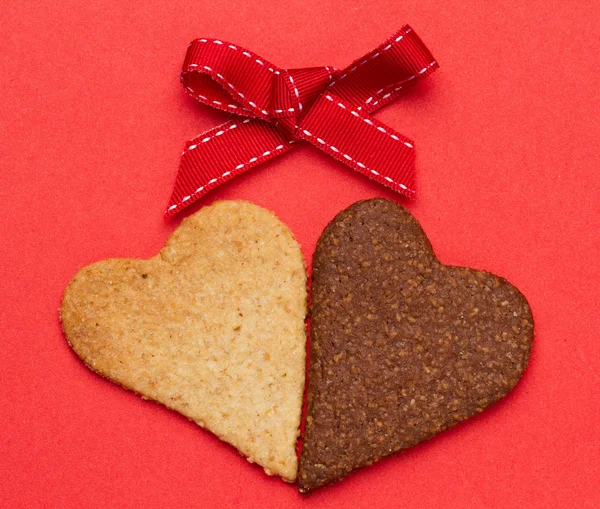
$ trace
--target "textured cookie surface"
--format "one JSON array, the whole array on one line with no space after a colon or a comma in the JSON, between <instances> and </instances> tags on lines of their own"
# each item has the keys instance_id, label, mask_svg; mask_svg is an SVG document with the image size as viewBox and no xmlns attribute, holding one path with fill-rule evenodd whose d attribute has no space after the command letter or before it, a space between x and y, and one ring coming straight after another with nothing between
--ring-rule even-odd
<instances>
[{"instance_id":1,"label":"textured cookie surface","mask_svg":"<svg viewBox=\"0 0 600 509\"><path fill-rule=\"evenodd\" d=\"M66 338L75 352L91 369L122 386L179 412L234 446L247 458L289 481L295 480L297 471L296 445L304 390L305 358L306 273L301 250L291 233L271 212L246 202L226 201L206 207L183 221L157 256L149 260L111 259L85 267L71 281L65 292L60 312Z\"/></svg>"},{"instance_id":2,"label":"textured cookie surface","mask_svg":"<svg viewBox=\"0 0 600 509\"><path fill-rule=\"evenodd\" d=\"M356 203L341 213L327 226L318 243L313 262L311 342L307 420L299 472L299 490L307 492L340 479L352 471L416 444L481 411L507 394L516 384L527 366L533 337L533 321L528 303L519 291L505 280L486 272L442 265L436 258L429 242L417 221L403 208L390 201L377 199Z\"/></svg>"}]
</instances>

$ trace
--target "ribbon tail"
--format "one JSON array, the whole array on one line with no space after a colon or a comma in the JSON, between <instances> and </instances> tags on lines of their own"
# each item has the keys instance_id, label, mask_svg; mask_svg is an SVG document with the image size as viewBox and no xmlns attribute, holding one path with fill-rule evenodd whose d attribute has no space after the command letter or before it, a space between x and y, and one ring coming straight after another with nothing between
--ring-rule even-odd
<instances>
[{"instance_id":1,"label":"ribbon tail","mask_svg":"<svg viewBox=\"0 0 600 509\"><path fill-rule=\"evenodd\" d=\"M272 125L259 119L246 119L236 118L204 133L187 143L182 155L174 188L165 213L165 217L170 217L193 203L214 188L242 173L293 148L293 143L289 140Z\"/></svg>"},{"instance_id":2,"label":"ribbon tail","mask_svg":"<svg viewBox=\"0 0 600 509\"><path fill-rule=\"evenodd\" d=\"M415 153L413 141L388 127L334 94L326 92L319 97L300 125L296 134L316 147L364 175L408 197L414 197Z\"/></svg>"}]
</instances>

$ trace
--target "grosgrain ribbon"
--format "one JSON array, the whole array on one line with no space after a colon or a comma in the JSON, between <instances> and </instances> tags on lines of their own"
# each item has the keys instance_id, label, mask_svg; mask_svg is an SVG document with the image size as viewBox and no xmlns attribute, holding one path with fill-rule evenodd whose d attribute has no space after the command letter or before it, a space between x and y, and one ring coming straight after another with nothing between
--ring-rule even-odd
<instances>
[{"instance_id":1,"label":"grosgrain ribbon","mask_svg":"<svg viewBox=\"0 0 600 509\"><path fill-rule=\"evenodd\" d=\"M343 70L324 67L297 69L280 69L252 52L233 44L215 39L196 39L188 47L181 75L181 82L187 92L202 103L233 114L227 122L204 133L187 143L182 155L174 189L165 216L172 216L214 188L242 173L293 148L295 143L304 140L366 176L408 197L413 195L415 155L413 141L373 118L370 114L395 99L403 90L427 76L437 68L438 64L415 32L407 24L381 45Z\"/></svg>"}]
</instances>

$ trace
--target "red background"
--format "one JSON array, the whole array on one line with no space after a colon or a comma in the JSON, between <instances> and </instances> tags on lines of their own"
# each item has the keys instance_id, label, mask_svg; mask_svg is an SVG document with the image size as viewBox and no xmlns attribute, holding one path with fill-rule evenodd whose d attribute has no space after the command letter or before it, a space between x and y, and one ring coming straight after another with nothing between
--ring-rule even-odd
<instances>
[{"instance_id":1,"label":"red background","mask_svg":"<svg viewBox=\"0 0 600 509\"><path fill-rule=\"evenodd\" d=\"M136 7L86 0L9 2L0 10L2 56L0 60L0 331L0 504L4 507L384 507L598 507L600 503L600 315L600 216L598 50L599 12L592 2L533 0L404 0L309 0L282 2L149 0ZM150 257L158 251L180 218L166 223L162 216L174 182L183 142L224 120L224 116L192 101L179 86L178 74L188 42L198 36L214 36L245 46L284 68L328 64L341 67L375 47L407 21L416 29L441 64L440 70L376 116L417 142L417 199L407 206L422 223L443 262L488 269L506 277L526 294L534 313L537 335L529 369L515 391L495 408L402 455L384 461L308 498L246 462L231 448L178 415L124 391L88 371L65 344L56 315L63 289L80 266L107 257ZM207 195L192 211L216 199L247 199L273 210L292 228L309 261L321 230L336 213L358 199L380 196L400 198L310 147L304 145Z\"/></svg>"}]
</instances>

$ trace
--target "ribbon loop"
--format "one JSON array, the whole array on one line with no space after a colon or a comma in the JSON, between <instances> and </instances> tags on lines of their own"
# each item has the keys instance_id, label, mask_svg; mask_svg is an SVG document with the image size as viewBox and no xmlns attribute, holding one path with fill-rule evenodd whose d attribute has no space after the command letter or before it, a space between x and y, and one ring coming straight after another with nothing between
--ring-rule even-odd
<instances>
[{"instance_id":1,"label":"ribbon loop","mask_svg":"<svg viewBox=\"0 0 600 509\"><path fill-rule=\"evenodd\" d=\"M355 61L335 76L329 88L335 94L361 109L371 112L394 100L402 90L422 79L439 67L436 61L416 33L409 26L405 26L375 49L363 57Z\"/></svg>"},{"instance_id":2,"label":"ribbon loop","mask_svg":"<svg viewBox=\"0 0 600 509\"><path fill-rule=\"evenodd\" d=\"M198 100L208 105L228 112L267 119L271 109L271 78L280 74L281 70L244 48L216 39L197 39L189 45L184 62L181 78L182 83L187 92Z\"/></svg>"},{"instance_id":3,"label":"ribbon loop","mask_svg":"<svg viewBox=\"0 0 600 509\"><path fill-rule=\"evenodd\" d=\"M236 45L216 39L196 39L189 45L182 69L181 82L186 91L200 102L238 116L188 142L183 153L174 189L165 216L171 216L186 207L215 187L241 173L292 148L296 141L304 140L364 175L409 197L414 194L414 142L374 119L368 114L396 98L402 90L426 77L439 66L412 28L405 26L377 48L340 71L327 67L281 69L250 51Z\"/></svg>"}]
</instances>

